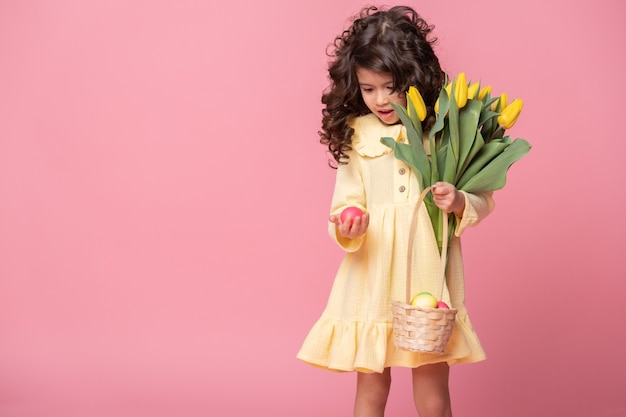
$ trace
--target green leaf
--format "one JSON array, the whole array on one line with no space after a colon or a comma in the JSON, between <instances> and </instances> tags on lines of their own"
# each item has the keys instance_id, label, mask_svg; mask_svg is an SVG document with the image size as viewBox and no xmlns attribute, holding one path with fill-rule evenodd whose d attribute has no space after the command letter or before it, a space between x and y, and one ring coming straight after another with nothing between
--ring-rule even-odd
<instances>
[{"instance_id":1,"label":"green leaf","mask_svg":"<svg viewBox=\"0 0 626 417\"><path fill-rule=\"evenodd\" d=\"M419 125L421 129L421 122L418 117L416 109L412 101L411 100L407 100L407 115L411 114L410 115L409 117L411 122L414 126Z\"/></svg>"},{"instance_id":2,"label":"green leaf","mask_svg":"<svg viewBox=\"0 0 626 417\"><path fill-rule=\"evenodd\" d=\"M448 125L450 132L450 144L452 155L454 159L455 163L458 162L459 148L459 111L454 94L451 94L450 101L450 107L448 113L449 122ZM452 89L453 93L455 88L453 85Z\"/></svg>"},{"instance_id":3,"label":"green leaf","mask_svg":"<svg viewBox=\"0 0 626 417\"><path fill-rule=\"evenodd\" d=\"M414 162L411 166L422 174L422 189L431 184L425 183L431 179L431 172L430 161L424 149L422 128L418 118L418 124L413 124L407 114L406 110L403 106L393 103L389 103L396 112L400 118L406 129L408 138L412 152Z\"/></svg>"},{"instance_id":4,"label":"green leaf","mask_svg":"<svg viewBox=\"0 0 626 417\"><path fill-rule=\"evenodd\" d=\"M487 143L489 142L498 126L495 118L500 114L491 110L491 107L493 103L499 100L499 97L490 98L490 94L486 94L482 101L483 107L481 113L481 117L479 123L483 137Z\"/></svg>"},{"instance_id":5,"label":"green leaf","mask_svg":"<svg viewBox=\"0 0 626 417\"><path fill-rule=\"evenodd\" d=\"M493 97L493 98L488 94L483 98L482 103L483 101L483 108L486 110L490 110L493 103L494 103L499 100L499 96Z\"/></svg>"},{"instance_id":6,"label":"green leaf","mask_svg":"<svg viewBox=\"0 0 626 417\"><path fill-rule=\"evenodd\" d=\"M436 157L431 156L431 160L437 159L438 175L433 183L442 180L444 171L445 172L447 161L448 150L450 146L448 140L446 143L439 146L437 150Z\"/></svg>"},{"instance_id":7,"label":"green leaf","mask_svg":"<svg viewBox=\"0 0 626 417\"><path fill-rule=\"evenodd\" d=\"M446 153L445 158L445 168L443 173L442 180L451 184L455 183L457 164L454 153L451 146L449 146Z\"/></svg>"},{"instance_id":8,"label":"green leaf","mask_svg":"<svg viewBox=\"0 0 626 417\"><path fill-rule=\"evenodd\" d=\"M479 125L483 125L488 121L498 116L500 114L499 113L484 109L481 112L480 116Z\"/></svg>"},{"instance_id":9,"label":"green leaf","mask_svg":"<svg viewBox=\"0 0 626 417\"><path fill-rule=\"evenodd\" d=\"M431 155L430 159L431 165L431 179L430 183L431 185L438 181L440 177L439 168L439 163L437 155L437 148L436 141L435 137L429 135L429 140Z\"/></svg>"},{"instance_id":10,"label":"green leaf","mask_svg":"<svg viewBox=\"0 0 626 417\"><path fill-rule=\"evenodd\" d=\"M422 140L422 133L421 122L413 124L411 120L408 116L407 111L405 107L392 102L389 103L401 120L407 131L407 135L410 143L414 143L414 142L419 140L419 144L421 145L423 151Z\"/></svg>"},{"instance_id":11,"label":"green leaf","mask_svg":"<svg viewBox=\"0 0 626 417\"><path fill-rule=\"evenodd\" d=\"M436 145L438 148L442 148L446 146L449 146L450 142L450 136L449 125L448 127L447 123L443 130L439 136L437 142L436 140Z\"/></svg>"},{"instance_id":12,"label":"green leaf","mask_svg":"<svg viewBox=\"0 0 626 417\"><path fill-rule=\"evenodd\" d=\"M460 178L463 176L471 162L476 156L480 151L485 144L483 137L480 131L477 131L475 137L473 141L472 147L463 164L460 168L457 169L457 185Z\"/></svg>"},{"instance_id":13,"label":"green leaf","mask_svg":"<svg viewBox=\"0 0 626 417\"><path fill-rule=\"evenodd\" d=\"M507 148L468 180L467 183L459 187L461 190L472 193L499 190L506 184L506 175L511 165L523 157L530 151L531 147L530 143L524 139L518 138L509 144Z\"/></svg>"},{"instance_id":14,"label":"green leaf","mask_svg":"<svg viewBox=\"0 0 626 417\"><path fill-rule=\"evenodd\" d=\"M459 155L455 170L453 181L461 177L461 168L467 165L465 162L470 152L471 152L478 127L482 106L482 102L474 100L468 100L467 104L459 111Z\"/></svg>"},{"instance_id":15,"label":"green leaf","mask_svg":"<svg viewBox=\"0 0 626 417\"><path fill-rule=\"evenodd\" d=\"M384 137L379 140L384 144L393 150L396 158L403 161L408 164L412 168L420 186L420 187L424 187L424 182L425 174L422 169L420 169L419 163L416 159L413 151L410 145L402 143L397 142L394 138L388 137Z\"/></svg>"},{"instance_id":16,"label":"green leaf","mask_svg":"<svg viewBox=\"0 0 626 417\"><path fill-rule=\"evenodd\" d=\"M444 88L442 88L439 95L439 112L436 117L436 121L431 128L428 136L433 137L440 131L444 128L446 116L448 112L450 104L447 93Z\"/></svg>"},{"instance_id":17,"label":"green leaf","mask_svg":"<svg viewBox=\"0 0 626 417\"><path fill-rule=\"evenodd\" d=\"M472 177L476 175L490 162L506 149L511 144L501 140L495 140L485 144L477 153L475 157L470 160L463 174L456 184L457 188L461 189Z\"/></svg>"}]
</instances>

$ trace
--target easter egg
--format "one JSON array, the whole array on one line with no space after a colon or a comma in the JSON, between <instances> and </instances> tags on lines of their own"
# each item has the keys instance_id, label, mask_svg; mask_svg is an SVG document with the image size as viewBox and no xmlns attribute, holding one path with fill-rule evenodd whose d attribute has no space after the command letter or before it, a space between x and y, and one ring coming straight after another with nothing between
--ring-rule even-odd
<instances>
[{"instance_id":1,"label":"easter egg","mask_svg":"<svg viewBox=\"0 0 626 417\"><path fill-rule=\"evenodd\" d=\"M432 308L436 308L438 303L437 299L433 295L428 292L421 292L414 295L412 299L410 304L413 306L425 307Z\"/></svg>"},{"instance_id":2,"label":"easter egg","mask_svg":"<svg viewBox=\"0 0 626 417\"><path fill-rule=\"evenodd\" d=\"M437 308L445 309L449 309L449 307L445 302L441 301L440 300L437 304Z\"/></svg>"},{"instance_id":3,"label":"easter egg","mask_svg":"<svg viewBox=\"0 0 626 417\"><path fill-rule=\"evenodd\" d=\"M357 217L361 217L364 213L360 208L351 206L343 210L340 215L340 219L342 223L346 222L347 220L351 221Z\"/></svg>"}]
</instances>

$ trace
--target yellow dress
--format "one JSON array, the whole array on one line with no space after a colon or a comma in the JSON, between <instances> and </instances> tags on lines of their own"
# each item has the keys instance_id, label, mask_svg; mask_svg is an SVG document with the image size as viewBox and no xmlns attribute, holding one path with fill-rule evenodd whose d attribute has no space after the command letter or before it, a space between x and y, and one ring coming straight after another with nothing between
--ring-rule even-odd
<instances>
[{"instance_id":1,"label":"yellow dress","mask_svg":"<svg viewBox=\"0 0 626 417\"><path fill-rule=\"evenodd\" d=\"M390 137L406 141L405 128L400 124L391 126L385 125L373 113L355 119L351 125L355 129L348 164L339 165L330 213L338 214L347 206L357 206L370 212L370 222L366 234L360 238L349 240L338 235L334 224L329 222L329 235L347 252L340 265L325 309L310 331L297 355L300 360L315 366L336 371L382 372L386 367L397 366L414 368L421 365L446 361L450 364L474 362L485 359L485 355L464 306L464 280L460 236L467 227L477 225L494 207L491 192L477 195L465 193L466 205L463 215L459 218L450 249L447 279L442 299L458 310L452 335L443 354L411 352L397 349L393 343L391 300L405 301L408 232L412 210L420 194L419 185L409 166L395 157L392 150L380 142L380 137ZM414 238L412 289L438 294L440 285L440 258L433 229L426 208L422 205L418 214L417 232Z\"/></svg>"}]
</instances>

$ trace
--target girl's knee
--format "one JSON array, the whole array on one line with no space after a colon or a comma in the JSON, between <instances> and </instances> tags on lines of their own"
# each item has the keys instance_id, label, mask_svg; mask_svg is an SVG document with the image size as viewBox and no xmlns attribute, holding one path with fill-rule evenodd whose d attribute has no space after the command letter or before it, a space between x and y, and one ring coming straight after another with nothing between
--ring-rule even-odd
<instances>
[{"instance_id":1,"label":"girl's knee","mask_svg":"<svg viewBox=\"0 0 626 417\"><path fill-rule=\"evenodd\" d=\"M447 364L443 363L441 364L427 365L413 370L413 384L415 405L421 417L451 417L451 404L448 384L449 368Z\"/></svg>"},{"instance_id":2,"label":"girl's knee","mask_svg":"<svg viewBox=\"0 0 626 417\"><path fill-rule=\"evenodd\" d=\"M420 417L451 417L451 407L449 395L434 395L426 398L415 399L415 405Z\"/></svg>"}]
</instances>

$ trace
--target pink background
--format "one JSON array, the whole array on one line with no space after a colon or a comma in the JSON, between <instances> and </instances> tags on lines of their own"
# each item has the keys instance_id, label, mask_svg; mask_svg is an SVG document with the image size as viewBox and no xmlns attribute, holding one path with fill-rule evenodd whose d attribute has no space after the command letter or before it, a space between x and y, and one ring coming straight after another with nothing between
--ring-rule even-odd
<instances>
[{"instance_id":1,"label":"pink background","mask_svg":"<svg viewBox=\"0 0 626 417\"><path fill-rule=\"evenodd\" d=\"M342 252L326 236L326 220L334 178L316 134L320 123L320 93L326 85L325 47L364 3L355 0L269 1L30 0L0 2L0 417L289 416L351 415L355 374L333 374L309 367L294 359L300 343L323 307ZM469 310L489 358L483 363L453 367L451 386L456 416L626 416L626 373L624 223L625 138L623 133L626 61L624 56L626 6L621 0L433 1L408 1L436 26L437 51L446 70L494 85L494 92L525 99L525 108L511 135L525 137L535 145L530 155L512 167L506 188L496 194L497 209L484 223L464 236ZM413 415L408 370L395 369L388 416Z\"/></svg>"}]
</instances>

